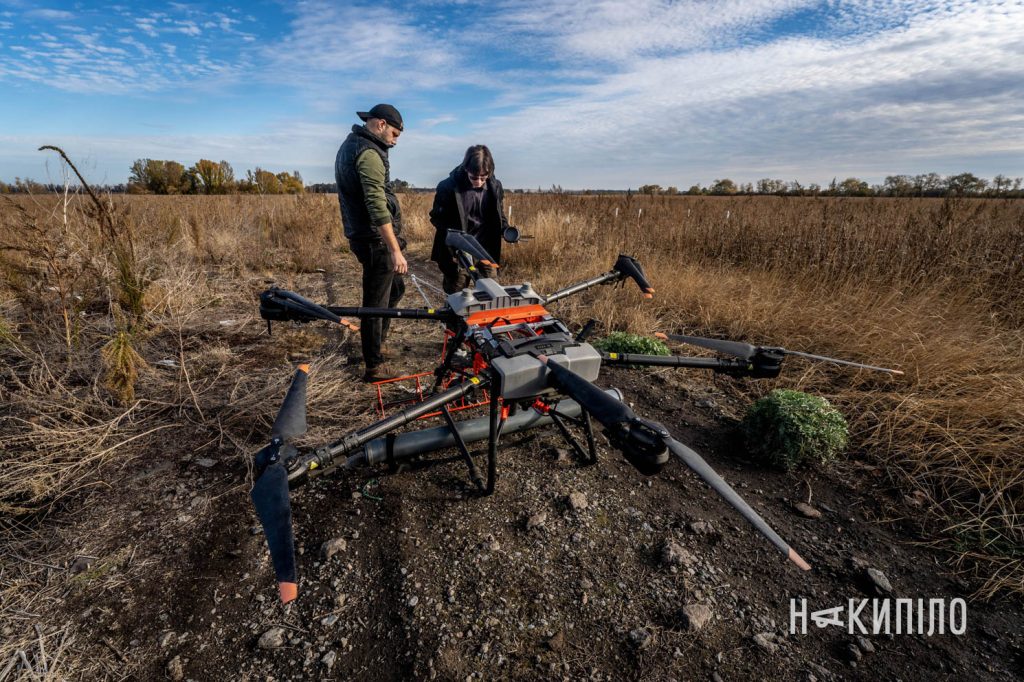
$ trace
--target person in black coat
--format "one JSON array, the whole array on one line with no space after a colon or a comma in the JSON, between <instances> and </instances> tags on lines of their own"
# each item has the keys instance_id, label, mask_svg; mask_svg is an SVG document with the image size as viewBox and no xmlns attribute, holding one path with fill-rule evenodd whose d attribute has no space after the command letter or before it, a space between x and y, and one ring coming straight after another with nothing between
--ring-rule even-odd
<instances>
[{"instance_id":1,"label":"person in black coat","mask_svg":"<svg viewBox=\"0 0 1024 682\"><path fill-rule=\"evenodd\" d=\"M431 256L443 273L443 288L446 293L452 293L471 285L471 278L465 273L459 271L455 254L445 243L448 230L461 230L475 237L497 264L501 262L502 235L509 226L504 210L502 184L494 175L494 162L490 151L485 145L475 145L468 148L462 163L451 172L436 188L430 219L436 230ZM478 264L478 268L484 277L494 278L497 273L495 267Z\"/></svg>"}]
</instances>

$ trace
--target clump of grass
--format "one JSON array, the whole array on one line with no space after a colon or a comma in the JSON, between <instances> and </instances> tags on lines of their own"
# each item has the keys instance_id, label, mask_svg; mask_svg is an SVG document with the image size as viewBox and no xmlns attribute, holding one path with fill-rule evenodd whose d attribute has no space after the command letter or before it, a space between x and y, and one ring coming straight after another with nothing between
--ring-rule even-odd
<instances>
[{"instance_id":1,"label":"clump of grass","mask_svg":"<svg viewBox=\"0 0 1024 682\"><path fill-rule=\"evenodd\" d=\"M595 341L592 345L600 350L607 352L630 354L636 354L666 356L670 354L668 347L660 340L632 333L620 331L615 331L603 338Z\"/></svg>"},{"instance_id":2,"label":"clump of grass","mask_svg":"<svg viewBox=\"0 0 1024 682\"><path fill-rule=\"evenodd\" d=\"M751 405L741 423L741 429L749 452L758 460L787 471L806 464L826 465L836 461L846 448L848 441L848 426L842 414L823 398L795 390L777 389Z\"/></svg>"},{"instance_id":3,"label":"clump of grass","mask_svg":"<svg viewBox=\"0 0 1024 682\"><path fill-rule=\"evenodd\" d=\"M117 330L100 350L103 366L102 380L104 386L119 404L128 405L135 400L135 385L138 378L139 369L145 365L145 361L137 351L135 335L131 330L124 328Z\"/></svg>"}]
</instances>

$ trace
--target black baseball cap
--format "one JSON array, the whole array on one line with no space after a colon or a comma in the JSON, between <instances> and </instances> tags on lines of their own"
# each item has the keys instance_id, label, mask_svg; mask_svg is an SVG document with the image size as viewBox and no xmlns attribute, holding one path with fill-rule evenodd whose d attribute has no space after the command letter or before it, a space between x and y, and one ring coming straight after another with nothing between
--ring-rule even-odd
<instances>
[{"instance_id":1,"label":"black baseball cap","mask_svg":"<svg viewBox=\"0 0 1024 682\"><path fill-rule=\"evenodd\" d=\"M381 119L387 122L401 131L404 130L402 117L399 111L393 105L381 103L374 106L367 112L356 112L358 117L362 120L366 121L372 118Z\"/></svg>"}]
</instances>

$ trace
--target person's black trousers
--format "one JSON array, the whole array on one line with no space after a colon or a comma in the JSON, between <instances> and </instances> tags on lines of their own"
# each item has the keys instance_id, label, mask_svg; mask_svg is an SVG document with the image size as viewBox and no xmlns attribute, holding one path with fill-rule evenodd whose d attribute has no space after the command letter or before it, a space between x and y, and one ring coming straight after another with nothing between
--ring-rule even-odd
<instances>
[{"instance_id":1,"label":"person's black trousers","mask_svg":"<svg viewBox=\"0 0 1024 682\"><path fill-rule=\"evenodd\" d=\"M350 249L362 265L362 307L395 307L405 293L404 277L394 272L391 255L386 245L382 242L372 242L350 241ZM364 318L361 322L360 334L364 362L367 369L373 368L382 364L384 359L381 353L381 346L386 339L390 324L390 318Z\"/></svg>"}]
</instances>

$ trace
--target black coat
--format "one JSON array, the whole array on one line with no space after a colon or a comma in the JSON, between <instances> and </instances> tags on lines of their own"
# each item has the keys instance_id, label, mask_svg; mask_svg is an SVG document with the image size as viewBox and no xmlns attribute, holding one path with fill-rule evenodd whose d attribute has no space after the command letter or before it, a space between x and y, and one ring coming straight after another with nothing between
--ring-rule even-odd
<instances>
[{"instance_id":1,"label":"black coat","mask_svg":"<svg viewBox=\"0 0 1024 682\"><path fill-rule=\"evenodd\" d=\"M463 207L462 194L471 188L465 172L460 166L454 169L447 178L440 182L436 188L433 206L430 212L430 220L436 231L430 258L439 264L442 271L454 271L457 267L452 252L445 244L448 229L466 230L467 222ZM493 199L490 203L491 209L484 217L481 233L475 236L487 252L500 264L501 259L502 233L509 226L504 212L502 183L491 175L486 182L487 191Z\"/></svg>"}]
</instances>

